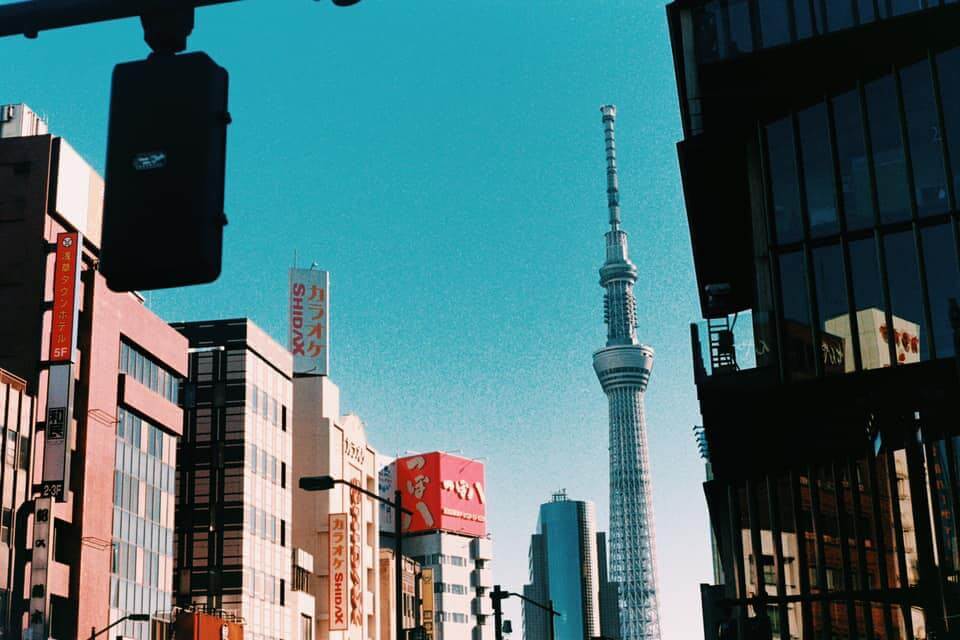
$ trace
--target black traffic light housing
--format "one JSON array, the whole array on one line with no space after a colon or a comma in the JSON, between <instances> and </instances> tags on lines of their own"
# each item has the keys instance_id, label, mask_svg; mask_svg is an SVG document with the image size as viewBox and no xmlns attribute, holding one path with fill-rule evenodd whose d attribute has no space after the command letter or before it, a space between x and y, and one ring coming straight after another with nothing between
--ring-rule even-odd
<instances>
[{"instance_id":1,"label":"black traffic light housing","mask_svg":"<svg viewBox=\"0 0 960 640\"><path fill-rule=\"evenodd\" d=\"M145 60L118 64L113 71L106 165L103 225L100 270L114 291L146 290L212 282L218 277L221 267L224 214L224 187L227 125L230 121L227 105L228 73L203 52L175 55L168 49Z\"/></svg>"}]
</instances>

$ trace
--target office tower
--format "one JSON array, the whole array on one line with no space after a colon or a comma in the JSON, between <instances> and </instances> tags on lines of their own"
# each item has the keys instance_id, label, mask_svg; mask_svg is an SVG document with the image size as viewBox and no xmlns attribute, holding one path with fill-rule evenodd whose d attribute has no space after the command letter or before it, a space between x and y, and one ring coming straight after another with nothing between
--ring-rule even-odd
<instances>
[{"instance_id":1,"label":"office tower","mask_svg":"<svg viewBox=\"0 0 960 640\"><path fill-rule=\"evenodd\" d=\"M821 638L942 638L960 635L958 525L956 322L950 309L960 294L957 233L960 142L960 5L922 2L723 2L696 0L667 6L684 134L678 148L703 326L693 325L694 369L712 478L703 485L722 568L722 583L703 587L705 632L713 640L723 626L726 637Z\"/></svg>"},{"instance_id":2,"label":"office tower","mask_svg":"<svg viewBox=\"0 0 960 640\"><path fill-rule=\"evenodd\" d=\"M600 284L606 291L604 298L604 316L607 327L607 345L593 355L594 368L609 403L610 497L610 572L619 589L621 636L624 640L660 640L652 496L645 418L644 399L653 363L653 349L638 342L636 304L633 287L638 277L638 270L628 256L627 236L621 227L614 127L617 108L607 104L601 108L605 134L607 169L607 197L610 229L606 234L606 260L600 271Z\"/></svg>"},{"instance_id":3,"label":"office tower","mask_svg":"<svg viewBox=\"0 0 960 640\"><path fill-rule=\"evenodd\" d=\"M600 577L602 572L606 578L605 538L598 538L594 503L587 501L569 500L565 490L561 490L553 495L551 501L542 505L539 510L536 533L531 536L530 553L530 583L524 587L524 596L543 605L549 604L562 615L554 619L554 637L559 640L590 640L602 635L601 595L606 595ZM523 602L524 640L550 640L549 613L529 602ZM601 572L600 555L602 551L604 565ZM616 637L619 632L618 628L613 635L606 637Z\"/></svg>"},{"instance_id":4,"label":"office tower","mask_svg":"<svg viewBox=\"0 0 960 640\"><path fill-rule=\"evenodd\" d=\"M607 546L607 533L598 531L596 535L599 590L600 636L608 640L620 638L619 591L617 584L610 579Z\"/></svg>"},{"instance_id":5,"label":"office tower","mask_svg":"<svg viewBox=\"0 0 960 640\"><path fill-rule=\"evenodd\" d=\"M153 615L171 609L175 441L182 429L182 412L178 405L180 378L186 373L187 341L148 309L136 293L112 293L96 270L99 250L103 181L63 138L50 135L44 122L26 105L0 106L0 280L0 366L23 381L26 393L36 398L33 415L22 415L18 439L35 426L29 488L11 481L3 491L5 509L24 497L23 507L12 519L15 546L7 548L7 560L14 566L5 636L71 638L86 635L130 613ZM114 629L125 636L144 640L150 631L148 623L127 621ZM27 465L21 439L15 457L20 465ZM5 456L12 455L10 431Z\"/></svg>"},{"instance_id":6,"label":"office tower","mask_svg":"<svg viewBox=\"0 0 960 640\"><path fill-rule=\"evenodd\" d=\"M179 451L176 521L177 544L176 597L177 605L230 611L245 621L244 636L253 640L279 640L294 636L290 611L286 601L291 582L292 561L290 548L292 439L290 425L292 359L290 353L248 319L175 323L171 325L190 341L190 371L184 394L184 434Z\"/></svg>"}]
</instances>

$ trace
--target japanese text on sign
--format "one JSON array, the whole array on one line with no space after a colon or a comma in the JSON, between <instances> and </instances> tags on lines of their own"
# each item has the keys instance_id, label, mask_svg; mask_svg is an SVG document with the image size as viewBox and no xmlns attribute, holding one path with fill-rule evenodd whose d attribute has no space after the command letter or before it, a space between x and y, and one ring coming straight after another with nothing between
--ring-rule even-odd
<instances>
[{"instance_id":1,"label":"japanese text on sign","mask_svg":"<svg viewBox=\"0 0 960 640\"><path fill-rule=\"evenodd\" d=\"M312 269L290 269L289 311L289 348L294 357L294 373L325 375L329 374L329 272Z\"/></svg>"},{"instance_id":2,"label":"japanese text on sign","mask_svg":"<svg viewBox=\"0 0 960 640\"><path fill-rule=\"evenodd\" d=\"M57 239L53 283L53 299L51 331L48 358L51 363L62 363L72 361L75 344L78 284L81 250L79 233L59 233Z\"/></svg>"},{"instance_id":3,"label":"japanese text on sign","mask_svg":"<svg viewBox=\"0 0 960 640\"><path fill-rule=\"evenodd\" d=\"M333 631L338 630L346 630L348 626L349 603L347 597L347 579L349 546L346 514L329 514L329 629Z\"/></svg>"}]
</instances>

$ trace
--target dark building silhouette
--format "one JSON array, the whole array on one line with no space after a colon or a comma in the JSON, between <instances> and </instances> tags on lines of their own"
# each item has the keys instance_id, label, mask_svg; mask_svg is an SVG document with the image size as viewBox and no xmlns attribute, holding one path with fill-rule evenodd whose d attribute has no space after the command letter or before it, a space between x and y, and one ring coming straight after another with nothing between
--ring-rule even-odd
<instances>
[{"instance_id":1,"label":"dark building silhouette","mask_svg":"<svg viewBox=\"0 0 960 640\"><path fill-rule=\"evenodd\" d=\"M706 637L766 638L799 639L960 638L960 562L958 558L958 364L949 300L960 297L958 192L960 177L960 4L919 0L677 0L667 6L683 125L678 150L704 326L692 326L696 381L703 420L703 448L713 474L704 486L724 584L702 588Z\"/></svg>"},{"instance_id":2,"label":"dark building silhouette","mask_svg":"<svg viewBox=\"0 0 960 640\"><path fill-rule=\"evenodd\" d=\"M607 546L607 533L598 531L596 535L597 556L601 637L608 639L620 638L620 623L618 597L618 585L610 579Z\"/></svg>"}]
</instances>

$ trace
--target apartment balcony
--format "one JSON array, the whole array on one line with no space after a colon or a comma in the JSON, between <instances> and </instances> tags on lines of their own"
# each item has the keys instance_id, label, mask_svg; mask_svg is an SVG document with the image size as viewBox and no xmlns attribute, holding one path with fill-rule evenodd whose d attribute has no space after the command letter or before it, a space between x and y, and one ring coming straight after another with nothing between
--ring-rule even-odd
<instances>
[{"instance_id":1,"label":"apartment balcony","mask_svg":"<svg viewBox=\"0 0 960 640\"><path fill-rule=\"evenodd\" d=\"M488 567L483 569L474 569L471 573L471 586L475 588L479 587L488 588L492 588L493 584L492 571Z\"/></svg>"},{"instance_id":2,"label":"apartment balcony","mask_svg":"<svg viewBox=\"0 0 960 640\"><path fill-rule=\"evenodd\" d=\"M470 546L471 559L476 560L482 560L487 561L492 560L493 555L492 542L489 538L476 538L471 541Z\"/></svg>"}]
</instances>

